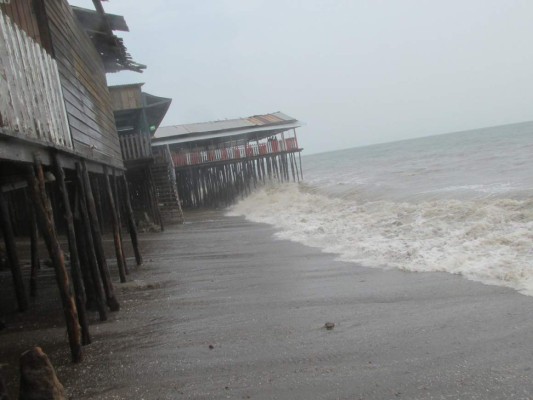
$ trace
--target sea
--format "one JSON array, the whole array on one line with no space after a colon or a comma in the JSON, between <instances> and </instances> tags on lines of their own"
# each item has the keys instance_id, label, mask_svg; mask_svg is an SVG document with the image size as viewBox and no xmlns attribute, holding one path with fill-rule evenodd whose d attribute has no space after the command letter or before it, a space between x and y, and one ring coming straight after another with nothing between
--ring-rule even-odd
<instances>
[{"instance_id":1,"label":"sea","mask_svg":"<svg viewBox=\"0 0 533 400\"><path fill-rule=\"evenodd\" d=\"M470 280L513 288L523 294L533 296L533 122L522 123L433 136L311 155L303 157L304 181L299 183L272 184L262 187L229 209L228 215L241 215L252 221L270 224L277 228L276 237L297 242L336 254L339 260L354 262L365 267L392 268L414 272L443 272L461 275ZM300 139L305 145L305 135Z\"/></svg>"}]
</instances>

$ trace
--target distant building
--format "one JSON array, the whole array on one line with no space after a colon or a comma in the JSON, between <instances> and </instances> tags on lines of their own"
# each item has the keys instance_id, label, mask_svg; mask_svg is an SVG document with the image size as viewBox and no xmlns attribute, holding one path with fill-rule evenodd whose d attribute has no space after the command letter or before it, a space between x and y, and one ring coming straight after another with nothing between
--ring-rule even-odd
<instances>
[{"instance_id":1,"label":"distant building","mask_svg":"<svg viewBox=\"0 0 533 400\"><path fill-rule=\"evenodd\" d=\"M281 181L298 181L303 178L300 154L303 149L299 147L296 132L301 123L294 118L280 112L270 114L258 115L252 117L163 127L158 129L152 141L153 148L165 151L171 155L176 172L177 187L185 207L224 206L232 203L236 198L261 182L273 179Z\"/></svg>"}]
</instances>

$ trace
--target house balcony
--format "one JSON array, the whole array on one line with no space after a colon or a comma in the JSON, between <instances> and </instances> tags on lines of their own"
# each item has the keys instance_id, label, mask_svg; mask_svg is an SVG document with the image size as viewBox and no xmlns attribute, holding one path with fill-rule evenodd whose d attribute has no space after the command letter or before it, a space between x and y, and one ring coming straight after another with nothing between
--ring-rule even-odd
<instances>
[{"instance_id":1,"label":"house balcony","mask_svg":"<svg viewBox=\"0 0 533 400\"><path fill-rule=\"evenodd\" d=\"M245 145L226 147L222 147L218 149L202 150L187 152L181 151L172 153L173 162L176 168L190 166L235 160L249 159L253 159L257 157L302 151L300 150L296 138L289 138L282 140L271 140L261 143L249 143Z\"/></svg>"},{"instance_id":2,"label":"house balcony","mask_svg":"<svg viewBox=\"0 0 533 400\"><path fill-rule=\"evenodd\" d=\"M128 162L143 161L151 160L153 156L152 151L151 144L151 140L149 136L145 134L138 133L134 134L123 134L119 135L121 149L124 162Z\"/></svg>"}]
</instances>

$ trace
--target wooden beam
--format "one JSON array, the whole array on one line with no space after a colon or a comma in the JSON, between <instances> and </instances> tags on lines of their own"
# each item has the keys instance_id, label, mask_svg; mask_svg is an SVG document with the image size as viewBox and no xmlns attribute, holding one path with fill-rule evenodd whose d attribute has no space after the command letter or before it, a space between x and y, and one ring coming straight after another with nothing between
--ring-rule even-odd
<instances>
[{"instance_id":1,"label":"wooden beam","mask_svg":"<svg viewBox=\"0 0 533 400\"><path fill-rule=\"evenodd\" d=\"M123 257L123 253L122 248L123 246L121 236L120 237L119 225L114 198L110 183L107 166L104 166L104 174L105 186L107 194L108 203L110 210L112 223L113 233L117 264L119 272L120 280L122 283L126 282L125 261Z\"/></svg>"},{"instance_id":2,"label":"wooden beam","mask_svg":"<svg viewBox=\"0 0 533 400\"><path fill-rule=\"evenodd\" d=\"M67 234L70 256L70 263L71 275L73 282L80 326L81 326L82 344L86 345L91 343L86 307L86 297L83 283L76 237L74 223L71 208L69 196L65 180L65 174L59 158L56 153L55 158L55 170L58 184L62 199L65 220L67 225Z\"/></svg>"},{"instance_id":3,"label":"wooden beam","mask_svg":"<svg viewBox=\"0 0 533 400\"><path fill-rule=\"evenodd\" d=\"M122 176L124 195L129 231L137 265L139 266L142 265L143 261L139 248L137 228L135 222L132 209L129 190L128 183L125 174Z\"/></svg>"},{"instance_id":4,"label":"wooden beam","mask_svg":"<svg viewBox=\"0 0 533 400\"><path fill-rule=\"evenodd\" d=\"M17 301L19 311L22 312L26 311L28 307L28 301L25 289L17 251L16 247L14 234L10 216L9 207L6 199L1 189L0 191L0 227L2 231L6 248L7 255L12 275Z\"/></svg>"},{"instance_id":5,"label":"wooden beam","mask_svg":"<svg viewBox=\"0 0 533 400\"><path fill-rule=\"evenodd\" d=\"M65 265L64 255L59 243L52 216L52 207L44 188L44 175L41 162L37 156L35 162L35 171L33 166L28 165L28 183L29 191L36 213L37 221L54 267L56 279L60 294L66 322L72 361L79 363L82 359L80 326L78 320L78 314L75 300L71 290L68 274Z\"/></svg>"},{"instance_id":6,"label":"wooden beam","mask_svg":"<svg viewBox=\"0 0 533 400\"><path fill-rule=\"evenodd\" d=\"M101 232L94 199L89 176L83 160L82 163L82 176L84 184L88 212L90 220L92 235L94 243L94 247L106 298L107 304L111 311L117 311L120 309L120 305L115 296L114 290L104 251Z\"/></svg>"},{"instance_id":7,"label":"wooden beam","mask_svg":"<svg viewBox=\"0 0 533 400\"><path fill-rule=\"evenodd\" d=\"M81 164L77 163L76 166L78 190L77 205L80 215L80 219L78 222L78 233L81 233L79 244L83 242L84 246L79 246L80 250L85 252L93 286L97 308L99 313L100 321L107 321L107 311L105 305L105 293L100 275L91 228L91 223L87 209L85 188Z\"/></svg>"},{"instance_id":8,"label":"wooden beam","mask_svg":"<svg viewBox=\"0 0 533 400\"><path fill-rule=\"evenodd\" d=\"M37 293L37 285L36 281L37 277L37 272L40 268L39 254L38 249L38 227L34 209L31 203L28 198L28 207L30 219L29 229L30 231L30 237L31 245L30 243L31 260L30 283L30 297L36 297Z\"/></svg>"}]
</instances>

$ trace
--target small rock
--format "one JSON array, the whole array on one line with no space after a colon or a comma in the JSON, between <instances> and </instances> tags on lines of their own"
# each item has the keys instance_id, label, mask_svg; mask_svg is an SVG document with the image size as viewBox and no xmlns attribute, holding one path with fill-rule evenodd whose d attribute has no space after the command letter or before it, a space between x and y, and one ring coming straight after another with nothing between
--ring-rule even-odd
<instances>
[{"instance_id":1,"label":"small rock","mask_svg":"<svg viewBox=\"0 0 533 400\"><path fill-rule=\"evenodd\" d=\"M211 343L209 346L209 350L210 348L211 350L215 348L214 347Z\"/></svg>"},{"instance_id":2,"label":"small rock","mask_svg":"<svg viewBox=\"0 0 533 400\"><path fill-rule=\"evenodd\" d=\"M327 330L333 330L334 326L335 328L335 323L331 322L326 322L325 325L324 325Z\"/></svg>"}]
</instances>

